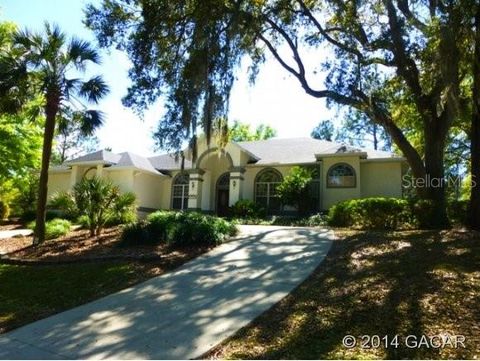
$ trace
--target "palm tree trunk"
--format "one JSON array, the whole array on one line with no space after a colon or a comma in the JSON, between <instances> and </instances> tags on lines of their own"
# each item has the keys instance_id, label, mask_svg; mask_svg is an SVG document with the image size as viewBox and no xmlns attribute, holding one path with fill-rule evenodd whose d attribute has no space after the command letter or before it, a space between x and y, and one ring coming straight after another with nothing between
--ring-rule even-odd
<instances>
[{"instance_id":1,"label":"palm tree trunk","mask_svg":"<svg viewBox=\"0 0 480 361\"><path fill-rule=\"evenodd\" d=\"M480 57L480 5L477 5L477 9L475 19L475 47L473 61L473 85L472 94L473 102L472 106L471 141L471 173L472 181L471 188L470 211L470 224L473 229L480 230Z\"/></svg>"},{"instance_id":2,"label":"palm tree trunk","mask_svg":"<svg viewBox=\"0 0 480 361\"><path fill-rule=\"evenodd\" d=\"M36 218L35 234L34 235L33 244L36 245L45 241L45 232L46 210L48 186L48 172L52 149L52 144L54 136L56 116L59 108L59 97L57 92L53 91L49 91L46 95L46 102L45 111L46 115L44 137L43 144L41 169L39 183Z\"/></svg>"}]
</instances>

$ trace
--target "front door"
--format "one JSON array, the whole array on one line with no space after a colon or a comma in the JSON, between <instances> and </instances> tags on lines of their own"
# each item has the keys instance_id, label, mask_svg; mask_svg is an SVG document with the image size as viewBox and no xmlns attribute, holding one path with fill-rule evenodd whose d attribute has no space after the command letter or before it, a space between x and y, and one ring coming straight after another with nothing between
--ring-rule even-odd
<instances>
[{"instance_id":1,"label":"front door","mask_svg":"<svg viewBox=\"0 0 480 361\"><path fill-rule=\"evenodd\" d=\"M229 207L229 189L230 177L229 173L225 173L220 176L217 182L216 187L216 211L219 216L227 216Z\"/></svg>"},{"instance_id":2,"label":"front door","mask_svg":"<svg viewBox=\"0 0 480 361\"><path fill-rule=\"evenodd\" d=\"M228 214L229 200L229 190L227 189L219 189L217 192L217 214L220 216L225 216Z\"/></svg>"}]
</instances>

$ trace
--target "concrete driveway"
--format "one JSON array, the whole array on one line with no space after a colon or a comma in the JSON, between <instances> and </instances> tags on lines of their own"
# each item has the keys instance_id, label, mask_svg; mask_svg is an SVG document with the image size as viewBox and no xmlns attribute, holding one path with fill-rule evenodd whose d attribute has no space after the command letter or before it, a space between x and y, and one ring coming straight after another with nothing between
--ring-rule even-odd
<instances>
[{"instance_id":1,"label":"concrete driveway","mask_svg":"<svg viewBox=\"0 0 480 361\"><path fill-rule=\"evenodd\" d=\"M322 261L330 248L333 232L321 229L263 226L241 226L240 235L235 239L184 265L177 270L149 280L133 287L84 305L22 327L0 337L0 359L107 359L186 359L198 357L251 321L285 296L308 276Z\"/></svg>"},{"instance_id":2,"label":"concrete driveway","mask_svg":"<svg viewBox=\"0 0 480 361\"><path fill-rule=\"evenodd\" d=\"M18 236L27 236L33 234L33 231L29 229L16 229L14 230L0 231L0 239L4 239L13 237Z\"/></svg>"}]
</instances>

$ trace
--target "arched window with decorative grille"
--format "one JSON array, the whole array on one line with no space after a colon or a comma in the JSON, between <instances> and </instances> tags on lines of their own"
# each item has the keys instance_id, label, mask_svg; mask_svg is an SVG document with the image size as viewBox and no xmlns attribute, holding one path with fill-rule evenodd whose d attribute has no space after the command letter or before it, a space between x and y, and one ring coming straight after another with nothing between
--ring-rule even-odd
<instances>
[{"instance_id":1,"label":"arched window with decorative grille","mask_svg":"<svg viewBox=\"0 0 480 361\"><path fill-rule=\"evenodd\" d=\"M330 167L327 173L327 187L332 188L352 188L356 187L356 176L355 171L351 165L344 163L337 163Z\"/></svg>"},{"instance_id":2,"label":"arched window with decorative grille","mask_svg":"<svg viewBox=\"0 0 480 361\"><path fill-rule=\"evenodd\" d=\"M189 175L185 173L182 173L177 175L174 179L172 183L172 209L179 210L186 210L188 207L189 180Z\"/></svg>"},{"instance_id":3,"label":"arched window with decorative grille","mask_svg":"<svg viewBox=\"0 0 480 361\"><path fill-rule=\"evenodd\" d=\"M281 174L277 170L273 169L265 169L258 173L255 179L255 202L265 208L267 212L271 214L279 212L281 208L281 202L277 192L278 185L282 182L283 178Z\"/></svg>"}]
</instances>

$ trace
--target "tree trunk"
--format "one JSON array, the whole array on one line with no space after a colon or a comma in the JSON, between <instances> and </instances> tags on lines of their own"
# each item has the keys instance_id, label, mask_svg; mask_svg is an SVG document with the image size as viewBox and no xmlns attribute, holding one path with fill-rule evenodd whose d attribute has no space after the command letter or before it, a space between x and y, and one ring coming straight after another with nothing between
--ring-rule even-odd
<instances>
[{"instance_id":1,"label":"tree trunk","mask_svg":"<svg viewBox=\"0 0 480 361\"><path fill-rule=\"evenodd\" d=\"M480 7L478 4L475 17L475 46L473 62L473 78L472 97L473 101L472 108L471 133L471 175L472 179L471 190L470 209L469 220L470 224L473 229L480 230Z\"/></svg>"},{"instance_id":2,"label":"tree trunk","mask_svg":"<svg viewBox=\"0 0 480 361\"><path fill-rule=\"evenodd\" d=\"M377 133L378 129L377 128L377 124L375 123L373 123L373 137L374 149L377 150L378 150L378 140Z\"/></svg>"},{"instance_id":3,"label":"tree trunk","mask_svg":"<svg viewBox=\"0 0 480 361\"><path fill-rule=\"evenodd\" d=\"M35 231L33 240L33 244L36 245L44 242L45 238L46 205L47 201L48 183L48 172L52 149L52 145L55 129L55 121L59 106L59 97L57 92L49 91L46 96L46 102L45 111L46 115L44 137L43 144L41 169L39 183L37 206Z\"/></svg>"},{"instance_id":4,"label":"tree trunk","mask_svg":"<svg viewBox=\"0 0 480 361\"><path fill-rule=\"evenodd\" d=\"M444 158L445 140L444 131L440 128L444 123L438 119L434 119L430 124L426 125L424 133L425 139L425 167L426 173L425 184L426 186L425 197L433 202L432 216L430 226L434 228L444 228L449 226L449 223L446 210L446 189L444 169Z\"/></svg>"}]
</instances>

